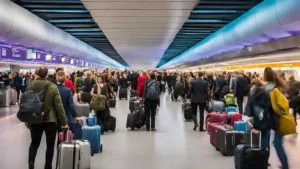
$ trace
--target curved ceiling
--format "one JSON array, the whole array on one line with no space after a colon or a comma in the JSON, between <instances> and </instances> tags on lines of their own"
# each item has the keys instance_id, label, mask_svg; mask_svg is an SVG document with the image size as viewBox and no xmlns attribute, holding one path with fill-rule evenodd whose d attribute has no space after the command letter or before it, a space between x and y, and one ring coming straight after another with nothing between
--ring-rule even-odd
<instances>
[{"instance_id":1,"label":"curved ceiling","mask_svg":"<svg viewBox=\"0 0 300 169\"><path fill-rule=\"evenodd\" d=\"M192 9L197 5L197 0L116 0L82 0L84 5L90 12L94 19L108 39L117 51L132 68L139 69L150 69L155 68L158 63L161 59L168 46L171 44L179 30L188 18Z\"/></svg>"},{"instance_id":2,"label":"curved ceiling","mask_svg":"<svg viewBox=\"0 0 300 169\"><path fill-rule=\"evenodd\" d=\"M111 44L97 24L95 22L90 13L84 6L80 0L19 0L12 0L12 1L26 9L27 9L34 14L40 17L46 21L70 34L71 35L79 39L93 47L97 49L111 58L115 60L126 67L130 67L129 66L118 53Z\"/></svg>"},{"instance_id":3,"label":"curved ceiling","mask_svg":"<svg viewBox=\"0 0 300 169\"><path fill-rule=\"evenodd\" d=\"M212 58L219 54L226 53L240 49L245 49L256 44L261 44L272 40L276 40L298 34L300 33L300 12L299 10L300 0L290 0L286 1L278 0L265 0L240 17L208 37L204 40L198 43L186 51L159 68L167 68L172 66L189 62L194 62L200 59Z\"/></svg>"},{"instance_id":4,"label":"curved ceiling","mask_svg":"<svg viewBox=\"0 0 300 169\"><path fill-rule=\"evenodd\" d=\"M184 24L181 29L176 36L174 40L168 48L164 54L157 67L159 67L163 65L204 39L240 16L259 3L264 0L205 0L201 0L191 13L190 17L188 19Z\"/></svg>"}]
</instances>

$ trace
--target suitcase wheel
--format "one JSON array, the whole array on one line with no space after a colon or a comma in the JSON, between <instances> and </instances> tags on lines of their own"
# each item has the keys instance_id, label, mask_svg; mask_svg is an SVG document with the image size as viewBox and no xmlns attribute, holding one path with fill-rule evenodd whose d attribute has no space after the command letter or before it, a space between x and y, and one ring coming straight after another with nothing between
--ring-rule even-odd
<instances>
[{"instance_id":1,"label":"suitcase wheel","mask_svg":"<svg viewBox=\"0 0 300 169\"><path fill-rule=\"evenodd\" d=\"M103 150L103 145L101 143L100 148L100 152L104 151Z\"/></svg>"},{"instance_id":2,"label":"suitcase wheel","mask_svg":"<svg viewBox=\"0 0 300 169\"><path fill-rule=\"evenodd\" d=\"M131 127L131 130L135 130L135 127Z\"/></svg>"}]
</instances>

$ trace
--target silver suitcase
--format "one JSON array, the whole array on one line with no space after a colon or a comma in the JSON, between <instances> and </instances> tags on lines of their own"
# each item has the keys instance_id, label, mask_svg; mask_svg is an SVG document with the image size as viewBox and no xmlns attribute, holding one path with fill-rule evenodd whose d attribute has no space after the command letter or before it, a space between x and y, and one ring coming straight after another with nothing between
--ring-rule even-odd
<instances>
[{"instance_id":1,"label":"silver suitcase","mask_svg":"<svg viewBox=\"0 0 300 169\"><path fill-rule=\"evenodd\" d=\"M57 168L60 169L90 169L91 148L90 144L87 140L75 140L71 142L70 143L66 142L61 143L59 146L58 153L58 157Z\"/></svg>"},{"instance_id":2,"label":"silver suitcase","mask_svg":"<svg viewBox=\"0 0 300 169\"><path fill-rule=\"evenodd\" d=\"M16 105L17 101L17 94L16 90L11 89L10 91L9 89L9 93L10 105Z\"/></svg>"},{"instance_id":3,"label":"silver suitcase","mask_svg":"<svg viewBox=\"0 0 300 169\"><path fill-rule=\"evenodd\" d=\"M58 150L58 154L57 169L80 169L80 153L81 147L79 143L73 142L67 143L69 142L64 142L60 144Z\"/></svg>"},{"instance_id":4,"label":"silver suitcase","mask_svg":"<svg viewBox=\"0 0 300 169\"><path fill-rule=\"evenodd\" d=\"M82 126L86 126L87 124L87 117L83 116L79 116L81 117L78 117L78 123Z\"/></svg>"},{"instance_id":5,"label":"silver suitcase","mask_svg":"<svg viewBox=\"0 0 300 169\"><path fill-rule=\"evenodd\" d=\"M78 115L81 116L89 117L90 109L90 107L88 103L75 103L75 108Z\"/></svg>"}]
</instances>

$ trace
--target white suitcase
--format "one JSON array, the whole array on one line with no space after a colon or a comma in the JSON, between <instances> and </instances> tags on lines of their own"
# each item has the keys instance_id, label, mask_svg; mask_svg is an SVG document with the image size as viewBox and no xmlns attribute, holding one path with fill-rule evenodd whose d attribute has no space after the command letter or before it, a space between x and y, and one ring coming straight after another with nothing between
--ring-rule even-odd
<instances>
[{"instance_id":1,"label":"white suitcase","mask_svg":"<svg viewBox=\"0 0 300 169\"><path fill-rule=\"evenodd\" d=\"M10 105L16 105L17 101L17 94L16 90L11 89L10 91L9 89L9 96L10 102L9 100Z\"/></svg>"}]
</instances>

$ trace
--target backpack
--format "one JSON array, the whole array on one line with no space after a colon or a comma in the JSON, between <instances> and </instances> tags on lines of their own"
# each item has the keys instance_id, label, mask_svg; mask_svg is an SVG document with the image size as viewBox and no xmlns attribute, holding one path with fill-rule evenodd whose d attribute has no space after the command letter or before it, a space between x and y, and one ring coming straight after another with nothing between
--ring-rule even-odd
<instances>
[{"instance_id":1,"label":"backpack","mask_svg":"<svg viewBox=\"0 0 300 169\"><path fill-rule=\"evenodd\" d=\"M271 118L272 108L270 96L270 92L272 91L275 86L274 84L267 84L265 88L265 91L256 98L254 100L253 106L251 107L253 112L254 124L253 123L254 128L256 128L262 131L267 130L265 129L270 129L272 126L271 122L272 120Z\"/></svg>"},{"instance_id":2,"label":"backpack","mask_svg":"<svg viewBox=\"0 0 300 169\"><path fill-rule=\"evenodd\" d=\"M152 81L147 84L146 97L148 99L153 100L157 100L159 99L159 95L157 82L158 81L154 80Z\"/></svg>"},{"instance_id":3,"label":"backpack","mask_svg":"<svg viewBox=\"0 0 300 169\"><path fill-rule=\"evenodd\" d=\"M46 93L48 88L51 84L51 82L47 82L44 88L39 91L33 90L29 90L25 92L21 95L20 102L20 108L17 114L17 116L20 121L32 124L39 124L43 122L44 121L44 117L43 119L44 114L42 114L43 110L43 106L45 94Z\"/></svg>"},{"instance_id":4,"label":"backpack","mask_svg":"<svg viewBox=\"0 0 300 169\"><path fill-rule=\"evenodd\" d=\"M235 99L234 95L229 93L230 94L225 95L224 97L225 105L227 106L231 106L235 105Z\"/></svg>"}]
</instances>

